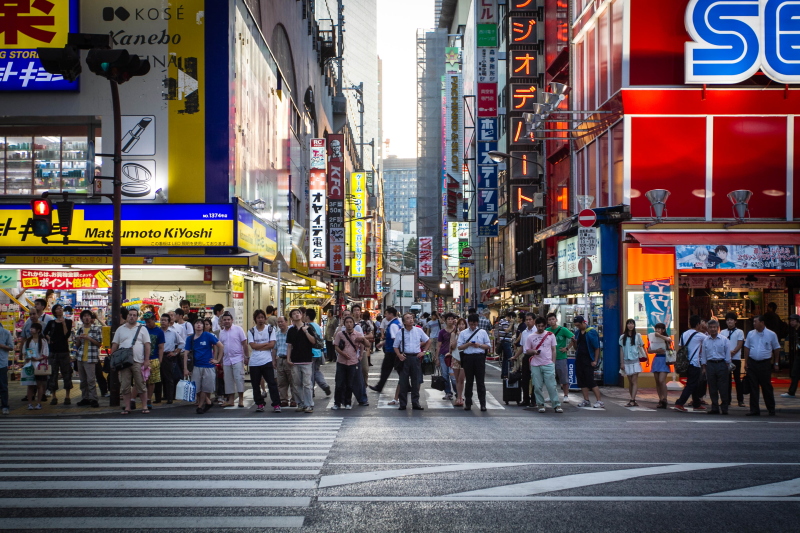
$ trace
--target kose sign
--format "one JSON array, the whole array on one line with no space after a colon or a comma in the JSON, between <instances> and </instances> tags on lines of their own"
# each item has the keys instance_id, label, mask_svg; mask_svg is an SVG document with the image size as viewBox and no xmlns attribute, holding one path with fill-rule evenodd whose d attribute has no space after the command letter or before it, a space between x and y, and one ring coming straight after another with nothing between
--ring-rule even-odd
<instances>
[{"instance_id":1,"label":"kose sign","mask_svg":"<svg viewBox=\"0 0 800 533\"><path fill-rule=\"evenodd\" d=\"M694 42L685 43L685 82L692 84L728 84L741 82L751 77L760 69L770 78L780 83L788 84L800 82L800 0L690 0L685 17L686 28Z\"/></svg>"}]
</instances>

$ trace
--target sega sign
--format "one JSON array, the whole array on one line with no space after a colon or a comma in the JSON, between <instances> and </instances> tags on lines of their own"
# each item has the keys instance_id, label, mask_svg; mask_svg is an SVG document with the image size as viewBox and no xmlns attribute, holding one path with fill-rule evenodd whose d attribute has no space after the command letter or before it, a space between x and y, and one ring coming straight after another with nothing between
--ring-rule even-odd
<instances>
[{"instance_id":1,"label":"sega sign","mask_svg":"<svg viewBox=\"0 0 800 533\"><path fill-rule=\"evenodd\" d=\"M685 26L693 41L685 44L685 82L691 84L728 84L741 82L751 77L760 69L770 78L780 83L787 84L800 82L800 0L690 0L685 17Z\"/></svg>"}]
</instances>

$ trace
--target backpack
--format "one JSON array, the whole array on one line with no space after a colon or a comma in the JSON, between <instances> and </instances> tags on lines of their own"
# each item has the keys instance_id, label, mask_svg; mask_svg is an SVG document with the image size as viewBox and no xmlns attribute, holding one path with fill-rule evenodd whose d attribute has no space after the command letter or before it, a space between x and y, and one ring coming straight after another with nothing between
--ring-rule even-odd
<instances>
[{"instance_id":1,"label":"backpack","mask_svg":"<svg viewBox=\"0 0 800 533\"><path fill-rule=\"evenodd\" d=\"M685 345L682 343L676 353L676 360L674 364L675 372L680 373L686 372L690 365L691 360L693 359L695 354L689 355L688 345L690 344L693 338L698 333L696 330L689 338ZM682 341L683 337L681 337L681 341Z\"/></svg>"}]
</instances>

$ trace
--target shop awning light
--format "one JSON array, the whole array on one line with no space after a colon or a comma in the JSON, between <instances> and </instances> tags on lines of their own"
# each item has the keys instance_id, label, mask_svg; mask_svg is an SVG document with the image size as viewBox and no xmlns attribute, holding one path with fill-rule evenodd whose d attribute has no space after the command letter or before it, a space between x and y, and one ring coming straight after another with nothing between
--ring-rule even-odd
<instances>
[{"instance_id":1,"label":"shop awning light","mask_svg":"<svg viewBox=\"0 0 800 533\"><path fill-rule=\"evenodd\" d=\"M651 216L655 222L646 225L647 228L662 221L667 212L666 206L666 202L670 195L670 191L663 189L655 189L644 193L651 205L650 210Z\"/></svg>"},{"instance_id":2,"label":"shop awning light","mask_svg":"<svg viewBox=\"0 0 800 533\"><path fill-rule=\"evenodd\" d=\"M748 205L749 201L753 195L752 191L746 190L736 190L727 194L733 205L734 218L739 222L743 222L745 218L749 218L750 216Z\"/></svg>"}]
</instances>

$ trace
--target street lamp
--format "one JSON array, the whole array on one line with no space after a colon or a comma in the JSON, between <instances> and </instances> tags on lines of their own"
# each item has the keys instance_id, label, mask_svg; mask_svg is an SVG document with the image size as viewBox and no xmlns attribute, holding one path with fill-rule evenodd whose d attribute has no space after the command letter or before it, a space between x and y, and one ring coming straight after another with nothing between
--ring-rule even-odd
<instances>
[{"instance_id":1,"label":"street lamp","mask_svg":"<svg viewBox=\"0 0 800 533\"><path fill-rule=\"evenodd\" d=\"M513 159L521 161L538 166L541 171L545 172L544 167L536 161L528 160L502 152L498 151L492 151L488 152L489 158L493 161L499 163L503 162L506 159Z\"/></svg>"}]
</instances>

